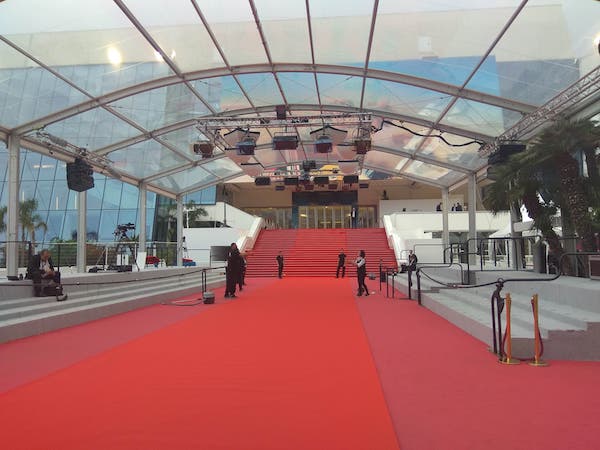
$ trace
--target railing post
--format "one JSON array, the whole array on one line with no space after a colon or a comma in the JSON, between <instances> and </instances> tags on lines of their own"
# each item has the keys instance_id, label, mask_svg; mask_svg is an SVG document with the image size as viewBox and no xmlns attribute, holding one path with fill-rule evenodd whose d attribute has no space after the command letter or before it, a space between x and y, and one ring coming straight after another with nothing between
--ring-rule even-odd
<instances>
[{"instance_id":1,"label":"railing post","mask_svg":"<svg viewBox=\"0 0 600 450\"><path fill-rule=\"evenodd\" d=\"M417 297L418 305L420 305L422 304L421 299L421 280L420 269L419 267L416 271L417 287Z\"/></svg>"},{"instance_id":2,"label":"railing post","mask_svg":"<svg viewBox=\"0 0 600 450\"><path fill-rule=\"evenodd\" d=\"M412 273L410 269L410 267L407 271L408 285L408 298L411 299L412 299Z\"/></svg>"},{"instance_id":3,"label":"railing post","mask_svg":"<svg viewBox=\"0 0 600 450\"><path fill-rule=\"evenodd\" d=\"M505 298L506 310L506 328L505 335L506 343L505 352L501 352L499 356L499 362L503 364L510 365L515 365L520 364L518 360L512 358L512 348L511 325L511 306L512 302L511 298L510 293L507 293Z\"/></svg>"},{"instance_id":4,"label":"railing post","mask_svg":"<svg viewBox=\"0 0 600 450\"><path fill-rule=\"evenodd\" d=\"M534 346L535 350L534 361L530 361L530 365L540 367L547 366L548 364L540 359L543 352L543 344L541 339L541 335L539 327L539 313L538 294L534 294L531 299L532 310L533 314L534 330Z\"/></svg>"}]
</instances>

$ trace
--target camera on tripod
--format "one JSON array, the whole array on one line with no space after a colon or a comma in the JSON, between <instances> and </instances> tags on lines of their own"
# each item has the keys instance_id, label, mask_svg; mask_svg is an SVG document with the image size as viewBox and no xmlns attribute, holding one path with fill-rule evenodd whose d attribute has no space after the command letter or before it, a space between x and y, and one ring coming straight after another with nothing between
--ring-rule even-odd
<instances>
[{"instance_id":1,"label":"camera on tripod","mask_svg":"<svg viewBox=\"0 0 600 450\"><path fill-rule=\"evenodd\" d=\"M131 223L127 223L125 224L117 225L117 227L114 232L115 237L123 239L128 238L127 233L130 230L134 230L135 228L135 224Z\"/></svg>"}]
</instances>

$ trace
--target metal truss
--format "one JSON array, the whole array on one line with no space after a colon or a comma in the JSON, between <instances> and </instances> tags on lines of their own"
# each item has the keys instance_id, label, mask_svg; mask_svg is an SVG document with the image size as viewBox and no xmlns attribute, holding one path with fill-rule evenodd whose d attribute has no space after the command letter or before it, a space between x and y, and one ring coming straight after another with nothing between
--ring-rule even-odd
<instances>
[{"instance_id":1,"label":"metal truss","mask_svg":"<svg viewBox=\"0 0 600 450\"><path fill-rule=\"evenodd\" d=\"M480 149L481 156L487 156L492 153L497 149L498 145L504 142L527 139L537 130L558 117L564 117L566 113L576 113L573 108L590 97L600 93L600 65L540 107L535 111L526 116L512 127L498 137L492 142L485 145Z\"/></svg>"},{"instance_id":2,"label":"metal truss","mask_svg":"<svg viewBox=\"0 0 600 450\"><path fill-rule=\"evenodd\" d=\"M283 120L273 116L250 117L246 118L240 117L223 117L225 116L200 118L196 119L197 124L200 130L217 130L225 128L271 128L294 127L322 127L323 125L352 126L360 126L365 125L370 126L372 119L372 113L349 113L338 113L315 115L300 115L290 116Z\"/></svg>"}]
</instances>

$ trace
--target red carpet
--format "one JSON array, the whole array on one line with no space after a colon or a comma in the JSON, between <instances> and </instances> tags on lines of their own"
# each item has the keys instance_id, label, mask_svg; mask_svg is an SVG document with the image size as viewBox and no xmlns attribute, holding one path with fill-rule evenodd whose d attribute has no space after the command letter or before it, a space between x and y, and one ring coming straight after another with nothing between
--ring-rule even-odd
<instances>
[{"instance_id":1,"label":"red carpet","mask_svg":"<svg viewBox=\"0 0 600 450\"><path fill-rule=\"evenodd\" d=\"M112 449L116 448L165 449L183 448L228 449L394 449L398 446L369 347L351 291L343 280L288 278L243 294L239 299L215 307L97 355L26 385L11 390L0 396L0 422L2 426L2 447L9 449Z\"/></svg>"},{"instance_id":2,"label":"red carpet","mask_svg":"<svg viewBox=\"0 0 600 450\"><path fill-rule=\"evenodd\" d=\"M401 447L405 450L448 449L524 450L575 449L587 450L600 448L600 363L551 361L550 367L540 368L525 365L501 366L484 345L443 319L409 301L377 300L370 297L357 300Z\"/></svg>"},{"instance_id":3,"label":"red carpet","mask_svg":"<svg viewBox=\"0 0 600 450\"><path fill-rule=\"evenodd\" d=\"M352 263L361 249L366 251L369 272L377 273L379 269L379 260L383 260L383 266L392 268L396 266L394 253L389 247L384 228L362 228L360 229L297 229L268 230L262 231L253 250L249 254L247 258L247 276L252 277L272 277L277 275L277 268L276 257L279 251L283 253L285 260L285 272L287 277L330 277L335 276L339 251L343 248L347 256L346 276L355 276L356 270Z\"/></svg>"}]
</instances>

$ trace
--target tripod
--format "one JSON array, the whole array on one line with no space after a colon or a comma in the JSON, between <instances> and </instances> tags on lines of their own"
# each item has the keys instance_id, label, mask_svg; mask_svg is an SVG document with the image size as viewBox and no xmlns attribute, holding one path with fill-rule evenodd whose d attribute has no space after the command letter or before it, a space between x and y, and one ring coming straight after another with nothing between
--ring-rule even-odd
<instances>
[{"instance_id":1,"label":"tripod","mask_svg":"<svg viewBox=\"0 0 600 450\"><path fill-rule=\"evenodd\" d=\"M133 263L136 267L139 272L140 269L137 263L137 253L135 247L135 241L130 238L127 234L127 230L135 228L128 223L127 226L123 226L119 225L114 233L117 244L115 250L115 255L120 257L120 262L117 266L121 269L126 266L123 263L128 250L131 259L133 259Z\"/></svg>"}]
</instances>

